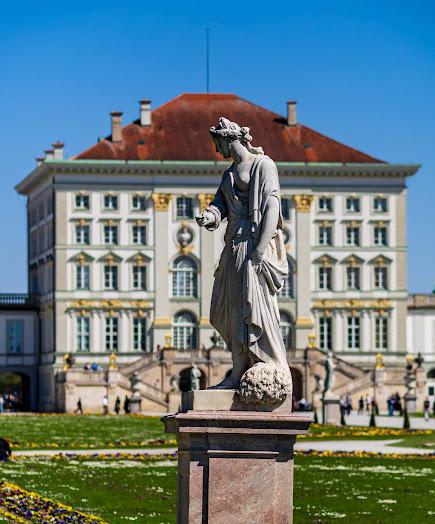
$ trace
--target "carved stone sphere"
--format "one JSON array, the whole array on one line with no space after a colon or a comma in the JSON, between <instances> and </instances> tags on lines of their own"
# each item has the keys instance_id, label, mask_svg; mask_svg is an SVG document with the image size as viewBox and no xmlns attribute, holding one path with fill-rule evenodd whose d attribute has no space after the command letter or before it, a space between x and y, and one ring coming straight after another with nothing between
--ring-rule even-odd
<instances>
[{"instance_id":1,"label":"carved stone sphere","mask_svg":"<svg viewBox=\"0 0 435 524\"><path fill-rule=\"evenodd\" d=\"M261 362L256 364L246 371L242 377L240 383L240 396L241 400L247 403L270 404L284 401L292 392L292 382L290 374L286 370L271 363L265 363Z\"/></svg>"}]
</instances>

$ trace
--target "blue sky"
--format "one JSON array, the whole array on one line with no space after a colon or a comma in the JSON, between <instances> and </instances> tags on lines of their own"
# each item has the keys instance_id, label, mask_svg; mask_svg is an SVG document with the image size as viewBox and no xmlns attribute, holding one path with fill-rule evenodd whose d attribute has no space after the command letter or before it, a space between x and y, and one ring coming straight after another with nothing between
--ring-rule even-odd
<instances>
[{"instance_id":1,"label":"blue sky","mask_svg":"<svg viewBox=\"0 0 435 524\"><path fill-rule=\"evenodd\" d=\"M286 99L297 99L299 120L317 130L389 162L423 163L422 169L409 183L408 231L410 291L430 291L435 285L435 99L435 3L431 1L360 1L210 2L82 1L41 1L3 2L0 23L0 109L1 113L0 184L0 213L3 255L0 259L0 292L26 291L26 247L25 200L14 192L14 185L34 167L34 159L56 139L65 140L67 154L72 155L95 142L98 136L109 134L109 111L124 110L124 122L137 118L139 98L151 98L154 107L183 92L205 91L205 29L209 26L211 34L211 92L232 92L284 115Z\"/></svg>"}]
</instances>

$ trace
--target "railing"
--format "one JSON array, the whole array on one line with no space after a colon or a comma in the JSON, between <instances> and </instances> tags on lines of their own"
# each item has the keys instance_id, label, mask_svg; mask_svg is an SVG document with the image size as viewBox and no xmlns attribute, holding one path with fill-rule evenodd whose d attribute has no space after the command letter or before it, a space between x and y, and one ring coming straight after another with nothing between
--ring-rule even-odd
<instances>
[{"instance_id":1,"label":"railing","mask_svg":"<svg viewBox=\"0 0 435 524\"><path fill-rule=\"evenodd\" d=\"M159 389L151 385L144 382L140 382L133 388L137 388L138 391L145 396L151 399L159 402L166 405L167 403L167 394Z\"/></svg>"},{"instance_id":2,"label":"railing","mask_svg":"<svg viewBox=\"0 0 435 524\"><path fill-rule=\"evenodd\" d=\"M29 305L34 304L35 300L34 301L34 296L24 293L0 293L0 305Z\"/></svg>"},{"instance_id":3,"label":"railing","mask_svg":"<svg viewBox=\"0 0 435 524\"><path fill-rule=\"evenodd\" d=\"M408 307L420 308L427 307L435 307L435 293L430 294L426 294L420 293L422 294L410 294L408 298Z\"/></svg>"}]
</instances>

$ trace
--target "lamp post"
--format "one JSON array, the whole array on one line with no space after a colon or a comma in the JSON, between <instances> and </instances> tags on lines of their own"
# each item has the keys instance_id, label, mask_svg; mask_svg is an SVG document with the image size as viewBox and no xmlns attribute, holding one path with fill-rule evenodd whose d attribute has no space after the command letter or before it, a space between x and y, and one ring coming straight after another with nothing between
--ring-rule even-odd
<instances>
[{"instance_id":1,"label":"lamp post","mask_svg":"<svg viewBox=\"0 0 435 524\"><path fill-rule=\"evenodd\" d=\"M415 360L413 354L406 354L406 373L404 378L405 380L406 392L404 398L405 407L408 414L416 411L416 368L414 368L414 364Z\"/></svg>"},{"instance_id":2,"label":"lamp post","mask_svg":"<svg viewBox=\"0 0 435 524\"><path fill-rule=\"evenodd\" d=\"M303 395L305 400L308 402L308 352L310 349L314 349L316 347L315 342L316 337L314 333L310 333L308 336L308 341L309 339L308 345L305 347L304 352L304 393Z\"/></svg>"}]
</instances>

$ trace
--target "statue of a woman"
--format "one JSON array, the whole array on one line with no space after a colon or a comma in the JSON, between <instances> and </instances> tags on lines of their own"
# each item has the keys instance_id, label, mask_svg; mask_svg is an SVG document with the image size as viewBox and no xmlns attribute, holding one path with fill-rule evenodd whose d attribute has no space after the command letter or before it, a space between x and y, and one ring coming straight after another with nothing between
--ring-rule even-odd
<instances>
[{"instance_id":1,"label":"statue of a woman","mask_svg":"<svg viewBox=\"0 0 435 524\"><path fill-rule=\"evenodd\" d=\"M210 322L222 336L232 354L233 368L230 376L214 387L222 389L238 389L242 375L252 366L259 362L271 364L281 369L281 373L290 376L286 353L279 326L280 316L277 300L277 294L288 271L288 264L282 234L282 222L279 179L275 164L261 149L252 147L249 129L221 117L217 126L209 129L217 149L225 158L232 158L233 162L224 172L220 186L211 204L197 219L197 223L211 231L217 229L224 218L228 221L225 237L225 246L216 272L211 305Z\"/></svg>"}]
</instances>

